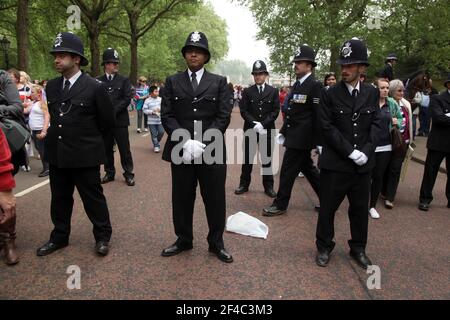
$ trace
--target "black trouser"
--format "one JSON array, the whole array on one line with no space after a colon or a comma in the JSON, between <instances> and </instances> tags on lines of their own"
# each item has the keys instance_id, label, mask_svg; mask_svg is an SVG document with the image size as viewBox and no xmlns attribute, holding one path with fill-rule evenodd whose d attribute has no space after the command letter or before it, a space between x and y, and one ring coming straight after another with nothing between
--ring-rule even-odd
<instances>
[{"instance_id":1,"label":"black trouser","mask_svg":"<svg viewBox=\"0 0 450 320\"><path fill-rule=\"evenodd\" d=\"M183 164L177 165L171 164L172 182L172 195L173 221L178 245L191 245L193 240L193 215L196 193L197 183L200 183L200 190L205 208L209 229L209 233L207 238L210 248L219 249L224 249L223 235L225 224L226 213L225 196L226 164L209 165L203 164L196 165L192 164Z\"/></svg>"},{"instance_id":2,"label":"black trouser","mask_svg":"<svg viewBox=\"0 0 450 320\"><path fill-rule=\"evenodd\" d=\"M407 152L407 147L404 151L398 152L391 152L391 159L388 168L385 173L385 176L383 180L383 185L382 192L385 196L388 201L394 202L397 190L399 184L402 166Z\"/></svg>"},{"instance_id":3,"label":"black trouser","mask_svg":"<svg viewBox=\"0 0 450 320\"><path fill-rule=\"evenodd\" d=\"M50 164L51 209L51 216L54 227L49 240L56 243L68 243L71 227L71 219L74 201L73 196L75 186L76 187L83 203L85 211L93 225L93 230L95 241L110 241L112 231L107 204L103 192L100 181L100 166L84 168L60 168Z\"/></svg>"},{"instance_id":4,"label":"black trouser","mask_svg":"<svg viewBox=\"0 0 450 320\"><path fill-rule=\"evenodd\" d=\"M383 185L383 181L391 159L391 151L386 151L384 152L376 152L375 155L376 161L376 165L372 172L371 182L370 199L370 208L376 208L377 201Z\"/></svg>"},{"instance_id":5,"label":"black trouser","mask_svg":"<svg viewBox=\"0 0 450 320\"><path fill-rule=\"evenodd\" d=\"M287 208L289 203L294 183L300 172L302 172L319 198L320 200L320 174L311 157L311 150L304 150L289 148L287 148L284 154L280 175L280 182L277 196L272 205L283 210Z\"/></svg>"},{"instance_id":6,"label":"black trouser","mask_svg":"<svg viewBox=\"0 0 450 320\"><path fill-rule=\"evenodd\" d=\"M105 150L106 154L104 168L107 175L114 178L116 171L114 165L114 150L113 152L114 141L116 141L119 150L121 162L122 167L124 171L123 176L126 178L134 178L133 169L133 161L130 149L128 127L115 127L109 131L104 134L103 139L104 137Z\"/></svg>"},{"instance_id":7,"label":"black trouser","mask_svg":"<svg viewBox=\"0 0 450 320\"><path fill-rule=\"evenodd\" d=\"M332 251L335 245L334 239L334 222L335 214L345 197L347 196L349 203L348 215L350 220L351 238L348 243L352 251L357 252L364 252L367 244L368 226L368 208L371 173L360 174L354 173L345 173L337 172L321 169L320 179L321 191L321 204L316 233L316 244L319 251Z\"/></svg>"},{"instance_id":8,"label":"black trouser","mask_svg":"<svg viewBox=\"0 0 450 320\"><path fill-rule=\"evenodd\" d=\"M450 153L432 150L428 149L424 170L423 178L420 191L420 202L429 204L433 199L432 192L442 160L445 158L446 162L447 173L446 192L446 196L449 204L450 202Z\"/></svg>"},{"instance_id":9,"label":"black trouser","mask_svg":"<svg viewBox=\"0 0 450 320\"><path fill-rule=\"evenodd\" d=\"M45 171L49 170L49 163L44 160L45 156L44 157L45 151L45 138L43 139L38 139L37 136L39 134L43 131L41 130L33 130L32 133L32 139L37 150L40 156L41 161L43 166L43 171Z\"/></svg>"},{"instance_id":10,"label":"black trouser","mask_svg":"<svg viewBox=\"0 0 450 320\"><path fill-rule=\"evenodd\" d=\"M248 136L244 135L244 163L242 166L242 172L240 178L240 186L249 187L251 180L251 174L253 166L253 160L257 149L259 146L260 150L263 170L263 185L265 190L273 188L274 182L273 176L271 168L271 163L273 148L274 139L271 132L275 130L266 129L268 134L264 135L256 134L258 144L254 146L250 145L250 140ZM266 139L265 147L262 147L260 143L260 139Z\"/></svg>"}]
</instances>

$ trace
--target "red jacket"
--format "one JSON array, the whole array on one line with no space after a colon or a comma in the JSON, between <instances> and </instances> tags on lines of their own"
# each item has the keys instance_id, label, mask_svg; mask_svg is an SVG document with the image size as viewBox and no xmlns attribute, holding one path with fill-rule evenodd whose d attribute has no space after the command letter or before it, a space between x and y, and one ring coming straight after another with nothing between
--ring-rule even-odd
<instances>
[{"instance_id":1,"label":"red jacket","mask_svg":"<svg viewBox=\"0 0 450 320\"><path fill-rule=\"evenodd\" d=\"M15 186L15 181L12 175L13 165L11 162L11 154L8 143L4 134L0 128L0 191L7 191L13 189Z\"/></svg>"}]
</instances>

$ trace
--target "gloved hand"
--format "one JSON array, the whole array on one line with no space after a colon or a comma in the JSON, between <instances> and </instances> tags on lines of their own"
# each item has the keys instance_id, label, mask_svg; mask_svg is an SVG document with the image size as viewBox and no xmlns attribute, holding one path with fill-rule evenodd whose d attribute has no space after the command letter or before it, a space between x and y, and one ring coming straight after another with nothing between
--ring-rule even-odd
<instances>
[{"instance_id":1,"label":"gloved hand","mask_svg":"<svg viewBox=\"0 0 450 320\"><path fill-rule=\"evenodd\" d=\"M362 166L366 164L368 160L368 158L364 153L360 152L360 157L357 159L353 161L359 166Z\"/></svg>"},{"instance_id":2,"label":"gloved hand","mask_svg":"<svg viewBox=\"0 0 450 320\"><path fill-rule=\"evenodd\" d=\"M267 130L265 130L263 126L260 122L254 121L252 122L256 125L253 128L257 133L262 134L267 134Z\"/></svg>"},{"instance_id":3,"label":"gloved hand","mask_svg":"<svg viewBox=\"0 0 450 320\"><path fill-rule=\"evenodd\" d=\"M183 146L183 161L185 162L189 162L196 158L200 157L204 151L204 149L206 145L196 140L189 139Z\"/></svg>"},{"instance_id":4,"label":"gloved hand","mask_svg":"<svg viewBox=\"0 0 450 320\"><path fill-rule=\"evenodd\" d=\"M284 144L285 140L285 138L283 134L279 133L276 137L275 139L277 144L282 145Z\"/></svg>"},{"instance_id":5,"label":"gloved hand","mask_svg":"<svg viewBox=\"0 0 450 320\"><path fill-rule=\"evenodd\" d=\"M356 149L349 155L349 158L355 161L357 159L361 156L361 151L360 151Z\"/></svg>"},{"instance_id":6,"label":"gloved hand","mask_svg":"<svg viewBox=\"0 0 450 320\"><path fill-rule=\"evenodd\" d=\"M450 117L450 113L448 113L444 114L448 117Z\"/></svg>"}]
</instances>

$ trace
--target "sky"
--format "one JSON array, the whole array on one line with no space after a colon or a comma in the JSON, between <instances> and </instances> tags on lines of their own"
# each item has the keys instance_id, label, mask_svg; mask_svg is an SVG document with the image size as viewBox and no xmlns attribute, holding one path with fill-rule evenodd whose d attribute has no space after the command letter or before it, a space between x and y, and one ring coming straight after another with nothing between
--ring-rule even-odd
<instances>
[{"instance_id":1,"label":"sky","mask_svg":"<svg viewBox=\"0 0 450 320\"><path fill-rule=\"evenodd\" d=\"M229 51L226 60L243 60L249 67L257 60L263 60L267 62L269 58L269 50L265 42L256 40L256 36L258 28L250 11L247 7L237 5L229 0L208 0L213 6L216 14L226 21L228 28L228 39Z\"/></svg>"}]
</instances>

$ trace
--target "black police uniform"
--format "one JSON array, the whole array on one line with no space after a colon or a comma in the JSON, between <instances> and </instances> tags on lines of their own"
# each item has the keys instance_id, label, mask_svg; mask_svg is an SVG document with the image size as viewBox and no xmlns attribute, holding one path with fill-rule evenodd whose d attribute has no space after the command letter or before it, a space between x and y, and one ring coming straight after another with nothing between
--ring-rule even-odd
<instances>
[{"instance_id":1,"label":"black police uniform","mask_svg":"<svg viewBox=\"0 0 450 320\"><path fill-rule=\"evenodd\" d=\"M163 160L171 162L173 221L177 238L176 245L180 248L187 248L192 247L193 235L193 215L197 183L199 183L208 221L209 233L207 238L210 249L219 250L224 249L223 234L225 226L225 216L226 212L225 195L226 166L225 157L225 141L221 144L223 153L223 157L211 164L207 164L202 160L201 164L175 164L172 155L173 148L178 145L180 140L172 135L179 129L184 129L188 131L191 139L196 140L208 145L211 141L202 136L207 129L217 129L223 134L230 123L231 107L229 103L231 97L226 78L208 72L204 69L204 73L195 91L194 91L188 71L182 72L166 78L165 86L161 93L162 100L161 109L161 122L168 136L163 153ZM209 54L208 43L205 35L199 31L190 34L182 51L183 55L187 47L198 47ZM201 124L202 129L196 132L194 128ZM182 155L182 150L177 154Z\"/></svg>"},{"instance_id":2,"label":"black police uniform","mask_svg":"<svg viewBox=\"0 0 450 320\"><path fill-rule=\"evenodd\" d=\"M432 192L436 179L441 162L445 157L447 172L446 195L448 203L447 207L450 207L450 121L450 94L448 89L438 95L432 95L430 103L430 108L432 120L432 127L428 137L427 146L428 151L424 169L423 178L420 191L420 201L421 205L426 205L425 208L419 208L422 209L428 209L428 206L433 199ZM449 78L446 83L450 82L450 73Z\"/></svg>"},{"instance_id":3,"label":"black police uniform","mask_svg":"<svg viewBox=\"0 0 450 320\"><path fill-rule=\"evenodd\" d=\"M111 81L106 74L97 78L104 83L113 105L116 118L116 126L111 130L104 133L104 140L106 152L105 164L104 167L106 174L102 181L105 182L113 180L115 175L114 158L114 153L113 149L115 140L117 144L120 155L122 167L124 171L123 175L129 184L134 177L133 170L133 161L130 146L128 128L130 124L129 118L128 109L132 96L132 87L129 79L119 74L108 75L112 77ZM116 50L109 48L103 52L103 64L110 62L115 62L119 63L119 57Z\"/></svg>"},{"instance_id":4,"label":"black police uniform","mask_svg":"<svg viewBox=\"0 0 450 320\"><path fill-rule=\"evenodd\" d=\"M261 158L263 160L262 167L265 168L263 172L263 186L266 191L273 190L274 179L271 173L271 161L273 148L274 138L275 120L277 119L280 109L279 94L277 89L267 84L264 84L264 90L260 92L259 86L255 84L243 90L242 99L239 104L241 116L245 120L243 131L253 130L256 122L260 122L268 134L263 135L256 133L257 141L259 145L260 139L266 139L265 148L259 151L265 151ZM252 164L256 151L256 146L250 146L250 141L249 136L244 135L244 163L242 166L242 172L240 178L240 186L247 190L251 181ZM259 60L254 63L253 67L252 74L259 73L267 73L267 68L264 62Z\"/></svg>"},{"instance_id":5,"label":"black police uniform","mask_svg":"<svg viewBox=\"0 0 450 320\"><path fill-rule=\"evenodd\" d=\"M396 55L394 54L389 54L387 58L386 57L386 62L384 67L379 73L380 77L386 78L390 81L391 81L396 78L394 78L394 72L393 67L388 61L394 60L398 60Z\"/></svg>"},{"instance_id":6,"label":"black police uniform","mask_svg":"<svg viewBox=\"0 0 450 320\"><path fill-rule=\"evenodd\" d=\"M321 207L317 227L316 242L319 252L331 252L334 247L334 221L335 213L346 195L349 202L349 214L351 233L351 239L349 243L352 253L364 253L367 241L368 225L368 209L371 172L375 165L375 159L374 152L378 142L380 125L379 90L368 84L360 82L360 89L355 98L351 95L344 81L340 82L327 90L322 90L320 108L323 138L323 147L320 162L320 181ZM352 39L346 42L341 50L341 57L337 64L347 64L356 63L368 65L367 60L367 50L361 41ZM356 165L348 156L356 149L364 153L368 158L367 164L360 166Z\"/></svg>"},{"instance_id":7,"label":"black police uniform","mask_svg":"<svg viewBox=\"0 0 450 320\"><path fill-rule=\"evenodd\" d=\"M64 77L55 78L47 83L46 93L51 122L45 142L47 159L50 164L51 210L51 215L54 227L50 237L50 241L57 244L67 244L69 239L71 218L73 207L73 198L74 186L78 190L87 214L94 226L93 232L96 241L109 242L112 232L107 205L100 182L100 165L104 160L105 154L102 131L112 128L115 123L112 105L104 87L100 82L83 72L67 92L65 88L68 84ZM83 49L81 39L70 33L59 33L55 42L52 53L63 52L72 52L82 57L81 65L87 65L87 60L83 55Z\"/></svg>"},{"instance_id":8,"label":"black police uniform","mask_svg":"<svg viewBox=\"0 0 450 320\"><path fill-rule=\"evenodd\" d=\"M320 144L318 140L318 124L317 117L320 95L323 86L311 73L301 84L299 78L295 83L288 97L288 107L285 113L286 118L280 132L284 136L285 140L283 144L286 148L283 159L280 175L280 183L277 196L272 205L279 210L286 210L288 206L295 180L299 173L303 173L315 192L319 197L320 175L318 168L313 163L311 156L311 150ZM300 61L308 61L312 63L314 68L316 66L314 49L306 45L302 45L296 53L293 62Z\"/></svg>"}]
</instances>

